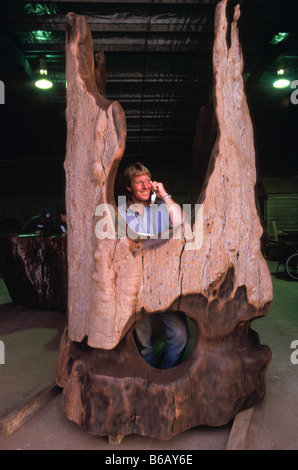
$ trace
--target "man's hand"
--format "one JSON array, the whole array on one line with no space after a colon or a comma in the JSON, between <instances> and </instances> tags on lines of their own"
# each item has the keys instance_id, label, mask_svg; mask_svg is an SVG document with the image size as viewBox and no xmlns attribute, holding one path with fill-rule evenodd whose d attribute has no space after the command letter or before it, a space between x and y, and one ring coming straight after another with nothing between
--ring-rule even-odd
<instances>
[{"instance_id":1,"label":"man's hand","mask_svg":"<svg viewBox=\"0 0 298 470\"><path fill-rule=\"evenodd\" d=\"M163 183L154 181L152 183L152 188L151 186L152 191L156 192L158 198L163 199L163 197L167 195L167 193L164 187Z\"/></svg>"},{"instance_id":2,"label":"man's hand","mask_svg":"<svg viewBox=\"0 0 298 470\"><path fill-rule=\"evenodd\" d=\"M183 222L184 216L183 212L178 204L174 201L172 197L169 197L164 200L164 202L169 212L171 227L176 227L182 224ZM166 196L168 195L168 194L164 187L163 183L154 181L152 183L151 190L155 192L158 198L162 199Z\"/></svg>"}]
</instances>

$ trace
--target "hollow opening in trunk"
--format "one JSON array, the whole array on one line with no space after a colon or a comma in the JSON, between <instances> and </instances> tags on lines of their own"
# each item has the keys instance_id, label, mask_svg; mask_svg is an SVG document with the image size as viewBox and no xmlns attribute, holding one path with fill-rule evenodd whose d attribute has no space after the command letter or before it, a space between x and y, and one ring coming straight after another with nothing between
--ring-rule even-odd
<instances>
[{"instance_id":1,"label":"hollow opening in trunk","mask_svg":"<svg viewBox=\"0 0 298 470\"><path fill-rule=\"evenodd\" d=\"M197 336L197 330L193 321L182 312L168 312L161 314L152 314L139 321L134 330L133 334L136 346L142 358L151 366L158 369L165 369L177 366L186 360L190 355L196 342ZM171 317L170 323L166 320Z\"/></svg>"}]
</instances>

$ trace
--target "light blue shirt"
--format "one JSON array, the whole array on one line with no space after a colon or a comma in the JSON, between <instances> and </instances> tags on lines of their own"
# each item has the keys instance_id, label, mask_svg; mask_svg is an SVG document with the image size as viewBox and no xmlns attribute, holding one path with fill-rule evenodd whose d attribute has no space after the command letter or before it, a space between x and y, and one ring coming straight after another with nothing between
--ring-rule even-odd
<instances>
[{"instance_id":1,"label":"light blue shirt","mask_svg":"<svg viewBox=\"0 0 298 470\"><path fill-rule=\"evenodd\" d=\"M134 232L138 234L146 234L152 236L156 236L166 231L171 227L169 214L166 206L164 202L158 202L160 203L151 204L147 206L144 206L144 214L142 215L136 211L133 205L127 208L125 204L119 205L118 210L121 216L126 222L129 228Z\"/></svg>"}]
</instances>

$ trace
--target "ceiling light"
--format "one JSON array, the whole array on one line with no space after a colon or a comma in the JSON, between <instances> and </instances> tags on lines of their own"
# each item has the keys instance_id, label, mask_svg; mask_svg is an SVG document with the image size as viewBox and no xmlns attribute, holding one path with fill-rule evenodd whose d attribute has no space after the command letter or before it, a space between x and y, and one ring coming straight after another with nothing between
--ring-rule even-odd
<instances>
[{"instance_id":1,"label":"ceiling light","mask_svg":"<svg viewBox=\"0 0 298 470\"><path fill-rule=\"evenodd\" d=\"M38 88L43 89L48 89L52 88L53 84L50 80L46 79L40 79L35 82L35 86Z\"/></svg>"},{"instance_id":2,"label":"ceiling light","mask_svg":"<svg viewBox=\"0 0 298 470\"><path fill-rule=\"evenodd\" d=\"M284 79L277 79L273 84L274 87L279 89L287 87L290 85L290 81L286 79L282 78Z\"/></svg>"},{"instance_id":3,"label":"ceiling light","mask_svg":"<svg viewBox=\"0 0 298 470\"><path fill-rule=\"evenodd\" d=\"M40 71L39 69L40 78L35 82L35 86L40 89L48 89L52 88L53 84L53 82L47 78L48 71L47 70L45 59L41 59L40 62Z\"/></svg>"},{"instance_id":4,"label":"ceiling light","mask_svg":"<svg viewBox=\"0 0 298 470\"><path fill-rule=\"evenodd\" d=\"M281 42L286 39L289 35L291 33L283 32L279 32L274 36L270 42L271 44L275 45Z\"/></svg>"}]
</instances>

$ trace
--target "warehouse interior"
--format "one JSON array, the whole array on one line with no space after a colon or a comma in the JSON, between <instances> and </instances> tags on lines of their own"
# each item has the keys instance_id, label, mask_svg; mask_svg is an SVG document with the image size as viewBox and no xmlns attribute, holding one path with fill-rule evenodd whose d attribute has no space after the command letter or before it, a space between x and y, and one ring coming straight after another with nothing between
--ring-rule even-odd
<instances>
[{"instance_id":1,"label":"warehouse interior","mask_svg":"<svg viewBox=\"0 0 298 470\"><path fill-rule=\"evenodd\" d=\"M142 161L150 167L154 178L159 178L179 202L196 202L198 192L197 179L202 176L204 165L194 169L193 152L197 121L201 108L209 104L212 87L212 54L216 0L188 1L74 1L3 1L1 3L1 44L0 73L5 91L5 105L0 107L1 133L1 208L0 217L2 234L16 231L32 216L47 208L57 213L64 204L64 168L66 137L65 29L67 12L84 15L91 31L95 53L103 49L106 61L106 98L119 101L125 113L127 130L126 147L119 170L132 161ZM244 58L243 78L254 129L258 179L268 177L294 177L297 173L296 139L297 123L297 107L295 103L295 88L273 88L273 83L282 69L291 86L298 76L297 27L297 5L296 1L240 0L239 32ZM53 84L50 89L39 89L34 85L44 65ZM228 2L228 11L231 17L236 2L232 0Z\"/></svg>"},{"instance_id":2,"label":"warehouse interior","mask_svg":"<svg viewBox=\"0 0 298 470\"><path fill-rule=\"evenodd\" d=\"M1 36L0 79L3 84L0 111L1 133L0 178L0 234L2 238L19 233L27 219L49 208L58 222L59 212L65 205L65 181L64 164L66 141L65 29L67 12L85 16L91 31L95 51L104 50L106 62L106 97L118 101L124 109L127 128L126 148L119 168L120 174L129 162L141 161L150 168L154 177L160 179L179 203L195 203L199 193L198 180L203 179L204 161L199 169L194 162L195 138L200 110L210 103L212 84L212 54L215 7L219 0L99 1L39 1L1 0L0 31ZM298 251L295 243L298 230L298 165L296 141L298 121L298 52L297 29L298 7L296 0L239 0L230 0L228 12L231 17L235 4L240 3L239 35L244 57L244 84L254 130L256 157L257 183L256 189L258 209L264 230L263 248L273 280L274 298L268 317L254 322L253 328L260 334L261 343L271 346L273 356L267 375L267 394L265 399L254 411L246 443L246 449L276 450L280 449L297 450L295 410L297 406L297 365L292 361L293 342L298 339L297 297L297 280L287 275L283 247L289 239L292 252ZM53 383L55 362L61 334L66 322L65 311L32 309L15 304L1 276L0 307L0 338L5 344L5 364L0 365L0 419ZM59 393L7 438L0 434L0 449L90 449L111 450L107 439L90 436L65 418L60 408L61 397ZM126 436L118 450L145 449L225 449L231 429L230 425L218 429L196 428L165 442L138 436ZM48 89L39 89L34 85L45 65L53 86ZM275 88L272 83L281 78L288 80L286 88Z\"/></svg>"}]
</instances>

